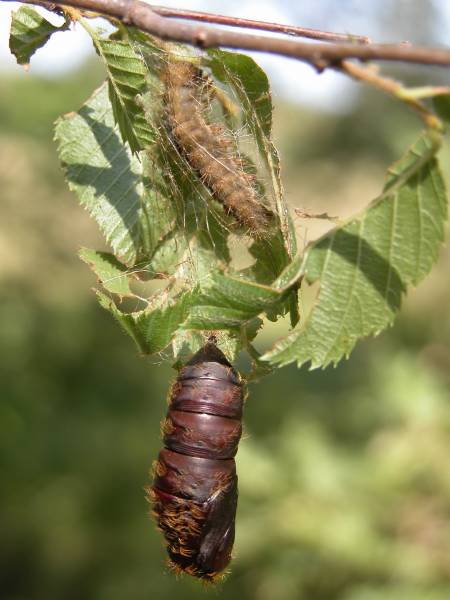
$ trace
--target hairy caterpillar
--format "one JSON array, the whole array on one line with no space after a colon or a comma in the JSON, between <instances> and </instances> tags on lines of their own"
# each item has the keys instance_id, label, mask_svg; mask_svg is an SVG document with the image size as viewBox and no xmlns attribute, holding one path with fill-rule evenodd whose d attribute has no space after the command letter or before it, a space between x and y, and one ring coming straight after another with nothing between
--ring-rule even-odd
<instances>
[{"instance_id":1,"label":"hairy caterpillar","mask_svg":"<svg viewBox=\"0 0 450 600\"><path fill-rule=\"evenodd\" d=\"M234 458L241 435L241 423L244 394L243 384L238 374L215 344L213 337L206 343L181 370L169 393L169 409L162 427L164 446L154 466L153 486L148 490L157 524L166 539L170 566L204 580L213 581L228 566L234 541L235 519L238 492L236 471Z\"/></svg>"},{"instance_id":2,"label":"hairy caterpillar","mask_svg":"<svg viewBox=\"0 0 450 600\"><path fill-rule=\"evenodd\" d=\"M190 62L169 62L162 76L165 86L164 104L170 132L175 141L180 152L210 191L215 199L222 204L226 213L231 214L238 223L247 229L250 234L256 237L262 236L268 230L274 217L273 213L259 201L253 176L244 171L242 159L235 155L232 140L226 137L223 127L219 124L209 124L204 116L207 100L208 78Z\"/></svg>"}]
</instances>

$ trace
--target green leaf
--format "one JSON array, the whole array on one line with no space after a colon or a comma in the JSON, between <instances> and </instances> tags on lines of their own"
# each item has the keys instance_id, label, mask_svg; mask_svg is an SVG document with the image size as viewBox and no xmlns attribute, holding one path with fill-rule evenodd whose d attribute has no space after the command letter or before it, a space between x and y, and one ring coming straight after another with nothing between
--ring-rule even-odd
<instances>
[{"instance_id":1,"label":"green leaf","mask_svg":"<svg viewBox=\"0 0 450 600\"><path fill-rule=\"evenodd\" d=\"M255 265L244 273L234 270L229 248L230 225L232 221L174 143L165 118L161 74L173 52L183 57L183 48L161 48L137 35L121 30L106 40L91 32L95 44L108 69L109 90L103 85L77 114L71 114L58 122L56 131L60 155L70 186L97 221L120 262L115 262L110 254L89 252L82 257L89 263L107 291L118 296L134 297L130 281L137 270L142 281L139 303L148 302L148 307L138 312L125 312L121 303L99 292L100 303L110 311L144 353L159 352L171 343L177 358L194 349L210 330L223 331L222 347L227 347L230 356L249 343L258 315L264 314L272 318L291 310L296 301L296 279L299 275L299 264L286 271L291 262L284 235L277 230L253 242L250 251L255 259ZM244 57L233 66L230 55L230 65L224 76L225 89L222 102L228 92L242 101L242 120L253 138L253 147L249 144L248 170L255 169L253 157L270 154L264 158L273 186L279 176L270 135L272 109L267 78L252 60ZM156 287L146 281L163 277L168 279L167 288L146 298L146 293ZM218 101L213 103L210 122L227 121ZM271 195L282 202L280 185ZM147 130L137 127L144 114ZM145 151L136 156L131 150L142 148L145 143ZM242 123L235 122L232 127L240 128ZM247 247L249 242L246 236L242 242ZM130 69L134 77L128 79Z\"/></svg>"},{"instance_id":2,"label":"green leaf","mask_svg":"<svg viewBox=\"0 0 450 600\"><path fill-rule=\"evenodd\" d=\"M184 327L190 329L240 329L244 324L283 300L284 290L277 290L268 286L259 285L243 279L239 279L219 274L215 274L202 281L198 298L196 303L192 308Z\"/></svg>"},{"instance_id":3,"label":"green leaf","mask_svg":"<svg viewBox=\"0 0 450 600\"><path fill-rule=\"evenodd\" d=\"M239 271L240 275L246 278L265 284L270 284L280 275L283 269L291 262L285 250L284 240L279 229L275 234L269 237L254 241L249 249L250 254L255 258L254 264L243 270Z\"/></svg>"},{"instance_id":4,"label":"green leaf","mask_svg":"<svg viewBox=\"0 0 450 600\"><path fill-rule=\"evenodd\" d=\"M57 121L55 131L59 157L64 168L70 189L76 193L80 202L97 222L115 254L129 266L143 260L148 260L160 242L171 228L173 223L171 204L151 187L152 183L146 175L145 162L140 162L122 142L113 116L113 112L108 98L107 85L102 85L77 113L70 113Z\"/></svg>"},{"instance_id":5,"label":"green leaf","mask_svg":"<svg viewBox=\"0 0 450 600\"><path fill-rule=\"evenodd\" d=\"M126 266L119 262L113 254L97 251L86 248L82 248L79 253L80 258L87 264L88 264L97 276L105 289L121 297L126 296L133 296L132 292L129 286L129 272Z\"/></svg>"},{"instance_id":6,"label":"green leaf","mask_svg":"<svg viewBox=\"0 0 450 600\"><path fill-rule=\"evenodd\" d=\"M12 12L12 17L9 46L19 65L28 65L31 57L37 50L45 45L53 33L69 29L69 23L67 19L61 26L55 26L48 21L43 17L33 8L29 6L21 6L19 10Z\"/></svg>"},{"instance_id":7,"label":"green leaf","mask_svg":"<svg viewBox=\"0 0 450 600\"><path fill-rule=\"evenodd\" d=\"M109 93L115 120L119 127L123 140L128 142L132 152L136 153L153 144L156 138L156 133L147 119L140 98L147 88L147 69L142 56L135 52L128 40L110 39L102 39L83 19L82 23L91 36L96 50L107 68Z\"/></svg>"},{"instance_id":8,"label":"green leaf","mask_svg":"<svg viewBox=\"0 0 450 600\"><path fill-rule=\"evenodd\" d=\"M175 369L180 369L205 343L205 337L200 331L184 330L177 331L172 343L172 350L175 361L173 365Z\"/></svg>"},{"instance_id":9,"label":"green leaf","mask_svg":"<svg viewBox=\"0 0 450 600\"><path fill-rule=\"evenodd\" d=\"M163 351L171 342L177 329L186 318L190 308L195 298L195 292L184 293L164 308L150 308L134 313L123 313L110 298L101 292L97 292L98 299L102 307L109 311L119 323L125 332L131 336L143 354L152 354Z\"/></svg>"},{"instance_id":10,"label":"green leaf","mask_svg":"<svg viewBox=\"0 0 450 600\"><path fill-rule=\"evenodd\" d=\"M285 255L283 251L283 241L281 235L273 237L269 246L267 246L262 242L257 242L252 245L249 252L257 259L254 265L249 268L239 272L239 275L258 283L269 284L270 282L270 287L280 290L292 288L290 293L283 302L279 302L272 307L266 309L266 313L269 319L273 321L289 312L292 328L296 325L299 319L298 308L298 294L297 290L299 281L303 273L302 269L303 257L299 255L293 261L288 263L283 270ZM273 281L274 273L280 274L275 281Z\"/></svg>"},{"instance_id":11,"label":"green leaf","mask_svg":"<svg viewBox=\"0 0 450 600\"><path fill-rule=\"evenodd\" d=\"M285 268L280 274L278 278L272 283L272 287L281 291L292 287L299 283L304 271L304 257L301 255L297 255Z\"/></svg>"},{"instance_id":12,"label":"green leaf","mask_svg":"<svg viewBox=\"0 0 450 600\"><path fill-rule=\"evenodd\" d=\"M214 76L224 83L231 84L236 91L240 99L244 101L244 116L246 124L257 132L259 136L264 136L270 140L272 125L272 105L269 81L266 74L251 57L237 52L232 52L221 50L213 49L208 51L209 58L204 61L210 67Z\"/></svg>"},{"instance_id":13,"label":"green leaf","mask_svg":"<svg viewBox=\"0 0 450 600\"><path fill-rule=\"evenodd\" d=\"M203 347L211 332L201 332L193 330L178 330L175 336L172 344L173 354L175 359L174 368L179 369L199 350ZM241 346L239 338L228 333L222 334L219 332L215 332L216 344L222 351L230 362L234 363Z\"/></svg>"},{"instance_id":14,"label":"green leaf","mask_svg":"<svg viewBox=\"0 0 450 600\"><path fill-rule=\"evenodd\" d=\"M390 169L384 193L361 214L344 225L333 230L309 247L302 267L309 282L320 281L320 292L316 303L306 320L288 336L279 342L262 358L274 364L284 365L296 361L299 366L309 360L312 368L335 364L350 353L359 338L378 333L391 324L400 307L402 296L408 285L417 285L429 271L436 260L444 237L444 226L447 216L447 201L444 183L434 156L437 149L435 142L424 134L401 160Z\"/></svg>"}]
</instances>

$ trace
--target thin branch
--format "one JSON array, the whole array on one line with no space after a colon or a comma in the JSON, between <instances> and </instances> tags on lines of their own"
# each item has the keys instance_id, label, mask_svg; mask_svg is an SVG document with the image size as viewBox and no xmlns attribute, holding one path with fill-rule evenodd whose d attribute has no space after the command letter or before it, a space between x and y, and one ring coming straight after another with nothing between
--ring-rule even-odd
<instances>
[{"instance_id":1,"label":"thin branch","mask_svg":"<svg viewBox=\"0 0 450 600\"><path fill-rule=\"evenodd\" d=\"M450 51L444 49L417 47L402 44L396 45L371 44L361 45L345 43L341 44L308 43L290 39L274 38L233 31L202 25L194 25L190 23L175 21L157 14L150 5L138 0L66 0L65 2L47 3L60 6L69 6L90 11L121 20L124 24L134 26L145 32L165 40L170 40L189 44L202 49L220 47L271 53L298 59L311 65L320 70L333 66L345 59L353 58L362 61L374 60L403 62L441 66L450 66ZM34 0L25 0L29 4L35 4ZM39 2L42 6L45 2Z\"/></svg>"},{"instance_id":2,"label":"thin branch","mask_svg":"<svg viewBox=\"0 0 450 600\"><path fill-rule=\"evenodd\" d=\"M439 130L441 126L440 120L416 97L414 97L414 88L410 91L400 83L390 78L379 75L377 68L364 67L349 61L342 61L340 64L335 66L336 69L348 75L354 79L370 85L408 104L423 120L428 127ZM428 88L429 91L428 96L442 93L450 93L450 88ZM437 91L433 94L429 92L433 89Z\"/></svg>"},{"instance_id":3,"label":"thin branch","mask_svg":"<svg viewBox=\"0 0 450 600\"><path fill-rule=\"evenodd\" d=\"M188 10L151 5L153 11L163 17L183 19L222 25L252 29L289 35L295 37L300 37L331 42L342 42L364 44L370 43L370 38L366 36L330 32L296 26L254 20Z\"/></svg>"}]
</instances>

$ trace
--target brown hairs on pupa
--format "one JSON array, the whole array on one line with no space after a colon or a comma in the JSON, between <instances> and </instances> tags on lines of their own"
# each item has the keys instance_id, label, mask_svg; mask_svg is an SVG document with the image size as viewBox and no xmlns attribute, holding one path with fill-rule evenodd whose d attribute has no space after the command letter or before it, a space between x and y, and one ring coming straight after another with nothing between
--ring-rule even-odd
<instances>
[{"instance_id":1,"label":"brown hairs on pupa","mask_svg":"<svg viewBox=\"0 0 450 600\"><path fill-rule=\"evenodd\" d=\"M234 460L241 434L241 424L244 390L240 377L213 341L208 341L181 370L169 393L169 409L162 428L164 446L153 468L153 484L148 490L148 497L159 529L165 537L170 566L178 572L184 572L208 582L216 580L229 564L234 541L235 521L238 494L236 469Z\"/></svg>"}]
</instances>

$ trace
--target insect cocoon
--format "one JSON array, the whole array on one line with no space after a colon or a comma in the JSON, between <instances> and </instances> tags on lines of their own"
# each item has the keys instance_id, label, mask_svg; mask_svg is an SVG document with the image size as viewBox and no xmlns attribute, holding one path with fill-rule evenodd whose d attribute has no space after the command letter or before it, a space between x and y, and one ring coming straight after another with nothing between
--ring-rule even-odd
<instances>
[{"instance_id":1,"label":"insect cocoon","mask_svg":"<svg viewBox=\"0 0 450 600\"><path fill-rule=\"evenodd\" d=\"M223 205L225 212L230 215L255 238L264 236L271 225L274 215L259 199L255 182L255 177L244 170L243 163L237 152L236 146L221 124L209 123L205 116L208 103L208 90L211 81L193 64L183 61L177 62L173 61L168 64L163 73L163 80L165 84L164 107L170 132L180 152L205 185L211 192L214 198Z\"/></svg>"}]
</instances>

